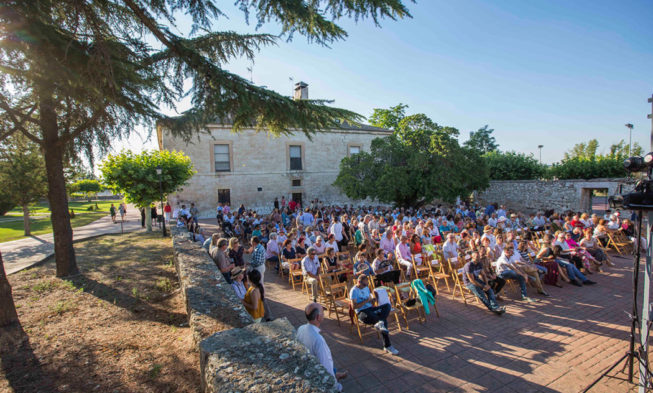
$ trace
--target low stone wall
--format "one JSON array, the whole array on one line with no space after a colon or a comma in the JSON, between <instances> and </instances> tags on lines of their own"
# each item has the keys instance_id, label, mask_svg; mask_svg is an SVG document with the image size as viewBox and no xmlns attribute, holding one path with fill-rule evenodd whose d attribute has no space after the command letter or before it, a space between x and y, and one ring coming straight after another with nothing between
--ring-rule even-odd
<instances>
[{"instance_id":1,"label":"low stone wall","mask_svg":"<svg viewBox=\"0 0 653 393\"><path fill-rule=\"evenodd\" d=\"M184 295L189 319L189 324L193 334L194 343L198 344L202 340L219 331L247 326L254 321L242 305L230 285L226 282L213 261L204 249L191 241L186 230L182 228L171 227L175 257L175 265L180 282L181 289Z\"/></svg>"},{"instance_id":2,"label":"low stone wall","mask_svg":"<svg viewBox=\"0 0 653 393\"><path fill-rule=\"evenodd\" d=\"M586 180L581 179L563 180L524 180L502 181L491 181L488 189L477 194L476 198L480 204L485 205L492 203L502 204L512 209L525 212L553 209L559 212L568 210L579 211L590 211L592 201L591 194L593 189L606 189L609 195L616 195L620 184L627 183L626 179L618 178L607 178ZM624 186L624 191L633 189L631 184Z\"/></svg>"},{"instance_id":3,"label":"low stone wall","mask_svg":"<svg viewBox=\"0 0 653 393\"><path fill-rule=\"evenodd\" d=\"M255 324L229 284L225 280L210 257L201 246L191 241L186 230L182 228L171 227L176 268L185 300L194 342L200 352L200 366L202 392L284 392L288 393L335 392L335 380L302 345L294 339L296 329L284 318L268 323Z\"/></svg>"}]
</instances>

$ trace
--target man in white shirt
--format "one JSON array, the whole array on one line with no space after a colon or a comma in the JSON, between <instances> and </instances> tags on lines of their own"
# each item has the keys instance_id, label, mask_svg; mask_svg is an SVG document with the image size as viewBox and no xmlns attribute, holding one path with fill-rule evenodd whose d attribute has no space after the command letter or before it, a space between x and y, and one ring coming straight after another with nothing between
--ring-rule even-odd
<instances>
[{"instance_id":1,"label":"man in white shirt","mask_svg":"<svg viewBox=\"0 0 653 393\"><path fill-rule=\"evenodd\" d=\"M298 328L296 336L297 340L303 344L307 349L325 368L335 379L335 386L338 391L342 391L342 386L338 381L346 377L349 373L345 372L336 372L333 361L331 352L324 338L321 336L319 327L324 318L324 314L323 307L317 303L309 303L305 309L305 315L308 322Z\"/></svg>"},{"instance_id":2,"label":"man in white shirt","mask_svg":"<svg viewBox=\"0 0 653 393\"><path fill-rule=\"evenodd\" d=\"M520 257L514 253L513 245L506 245L500 257L496 262L496 272L497 276L505 280L511 279L516 280L519 282L521 293L521 300L528 302L532 302L536 301L527 296L526 281L528 279L528 275L520 271L514 262L520 262Z\"/></svg>"},{"instance_id":3,"label":"man in white shirt","mask_svg":"<svg viewBox=\"0 0 653 393\"><path fill-rule=\"evenodd\" d=\"M536 216L537 217L534 217L532 221L534 230L543 230L545 225L546 225L546 219L542 214L542 212L538 212Z\"/></svg>"},{"instance_id":4,"label":"man in white shirt","mask_svg":"<svg viewBox=\"0 0 653 393\"><path fill-rule=\"evenodd\" d=\"M506 212L504 204L503 206L502 204L497 212L497 216L500 218L501 217L506 217Z\"/></svg>"},{"instance_id":5,"label":"man in white shirt","mask_svg":"<svg viewBox=\"0 0 653 393\"><path fill-rule=\"evenodd\" d=\"M314 218L312 214L310 213L308 208L306 208L304 213L301 216L301 223L305 226L311 226L314 222Z\"/></svg>"},{"instance_id":6,"label":"man in white shirt","mask_svg":"<svg viewBox=\"0 0 653 393\"><path fill-rule=\"evenodd\" d=\"M455 235L451 233L449 233L445 242L442 248L444 257L448 259L455 258L459 257L458 256L458 246L456 242L455 241Z\"/></svg>"},{"instance_id":7,"label":"man in white shirt","mask_svg":"<svg viewBox=\"0 0 653 393\"><path fill-rule=\"evenodd\" d=\"M386 231L380 241L379 248L383 250L386 258L394 258L395 243L391 229L387 227Z\"/></svg>"},{"instance_id":8,"label":"man in white shirt","mask_svg":"<svg viewBox=\"0 0 653 393\"><path fill-rule=\"evenodd\" d=\"M343 227L339 217L335 218L335 222L331 227L329 231L329 233L334 235L335 239L336 242L341 243L343 239L342 230L343 232Z\"/></svg>"}]
</instances>

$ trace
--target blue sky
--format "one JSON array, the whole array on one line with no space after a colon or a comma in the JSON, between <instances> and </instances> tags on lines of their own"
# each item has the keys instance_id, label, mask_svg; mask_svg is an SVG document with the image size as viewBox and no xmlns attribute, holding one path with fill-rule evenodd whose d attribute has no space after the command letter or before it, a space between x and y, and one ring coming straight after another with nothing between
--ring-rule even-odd
<instances>
[{"instance_id":1,"label":"blue sky","mask_svg":"<svg viewBox=\"0 0 653 393\"><path fill-rule=\"evenodd\" d=\"M265 48L257 55L253 68L253 82L285 94L291 94L291 78L309 83L309 97L333 99L335 105L369 116L374 108L385 108L401 103L409 105L408 113L424 113L440 124L456 127L461 131L461 143L470 133L488 123L501 149L537 154L537 144L543 144L542 161L549 163L557 161L576 143L598 138L600 152L620 139L628 140L627 122L634 124L633 140L648 148L652 122L645 117L652 109L647 100L653 93L653 5L652 0L632 1L458 1L422 0L415 4L407 3L414 18L395 21L385 19L378 28L370 21L341 20L340 25L350 34L347 39L332 44L330 48L310 43L302 36L295 36L291 43L281 38L277 46ZM215 25L215 30L253 31L255 24L247 26L241 12L228 5L223 9L230 19L220 19ZM247 61L238 58L225 68L249 78ZM139 146L140 138L134 137L129 141L117 144L117 148ZM267 24L258 31L277 34L281 31L275 24ZM178 30L187 31L188 18L179 16ZM143 148L154 148L151 140ZM189 107L185 101L179 108Z\"/></svg>"}]
</instances>

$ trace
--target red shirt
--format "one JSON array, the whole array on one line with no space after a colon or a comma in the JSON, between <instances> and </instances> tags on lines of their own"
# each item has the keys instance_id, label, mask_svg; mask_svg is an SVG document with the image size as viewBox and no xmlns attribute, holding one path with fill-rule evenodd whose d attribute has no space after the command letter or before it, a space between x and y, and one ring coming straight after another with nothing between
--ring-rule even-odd
<instances>
[{"instance_id":1,"label":"red shirt","mask_svg":"<svg viewBox=\"0 0 653 393\"><path fill-rule=\"evenodd\" d=\"M577 227L584 228L585 225L579 220L572 220L570 224L574 227Z\"/></svg>"},{"instance_id":2,"label":"red shirt","mask_svg":"<svg viewBox=\"0 0 653 393\"><path fill-rule=\"evenodd\" d=\"M169 205L165 205L164 208L164 212L168 213L171 212L171 206Z\"/></svg>"}]
</instances>

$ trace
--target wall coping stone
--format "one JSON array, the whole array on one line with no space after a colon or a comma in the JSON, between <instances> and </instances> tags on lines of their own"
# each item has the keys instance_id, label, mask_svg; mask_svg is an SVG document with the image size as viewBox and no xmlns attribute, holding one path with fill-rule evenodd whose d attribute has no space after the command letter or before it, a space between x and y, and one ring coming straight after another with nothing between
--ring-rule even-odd
<instances>
[{"instance_id":1,"label":"wall coping stone","mask_svg":"<svg viewBox=\"0 0 653 393\"><path fill-rule=\"evenodd\" d=\"M608 182L626 182L630 180L627 178L597 178L593 179L539 179L517 180L490 180L490 183L506 183L510 184L523 183L550 183L559 182L566 183L564 182L579 183L585 183Z\"/></svg>"},{"instance_id":2,"label":"wall coping stone","mask_svg":"<svg viewBox=\"0 0 653 393\"><path fill-rule=\"evenodd\" d=\"M204 392L278 392L290 393L337 392L334 378L301 343L295 339L295 329L285 317L267 323L253 324L243 328L219 332L204 340L200 345L200 366L203 378L202 383Z\"/></svg>"}]
</instances>

